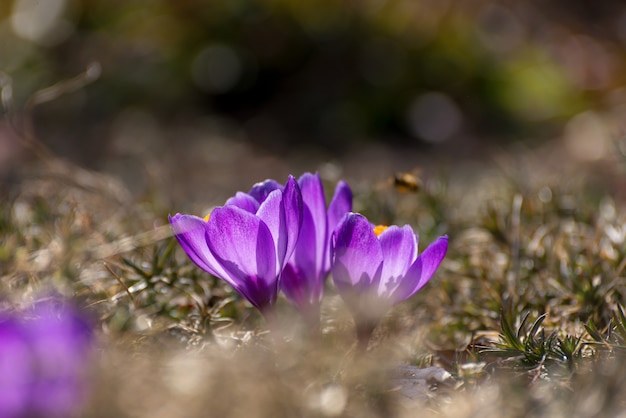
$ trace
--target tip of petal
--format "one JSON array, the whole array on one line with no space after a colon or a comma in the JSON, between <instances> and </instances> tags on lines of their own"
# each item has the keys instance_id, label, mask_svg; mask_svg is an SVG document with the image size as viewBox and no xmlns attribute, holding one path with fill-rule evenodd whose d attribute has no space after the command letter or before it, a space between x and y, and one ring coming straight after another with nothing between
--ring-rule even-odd
<instances>
[{"instance_id":1,"label":"tip of petal","mask_svg":"<svg viewBox=\"0 0 626 418\"><path fill-rule=\"evenodd\" d=\"M294 176L290 174L288 177L287 181L285 185L286 187L289 184L297 184L297 181Z\"/></svg>"}]
</instances>

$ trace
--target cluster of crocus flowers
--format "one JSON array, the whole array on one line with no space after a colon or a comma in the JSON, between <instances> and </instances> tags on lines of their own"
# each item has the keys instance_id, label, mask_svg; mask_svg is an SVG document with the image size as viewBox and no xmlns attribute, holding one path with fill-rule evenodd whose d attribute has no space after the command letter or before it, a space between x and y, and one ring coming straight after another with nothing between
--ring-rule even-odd
<instances>
[{"instance_id":1,"label":"cluster of crocus flowers","mask_svg":"<svg viewBox=\"0 0 626 418\"><path fill-rule=\"evenodd\" d=\"M60 417L75 416L85 400L87 389L86 372L92 350L93 334L89 321L74 309L63 305L60 301L38 303L32 310L19 314L0 314L0 416L5 417Z\"/></svg>"},{"instance_id":2,"label":"cluster of crocus flowers","mask_svg":"<svg viewBox=\"0 0 626 418\"><path fill-rule=\"evenodd\" d=\"M339 182L330 202L327 206L322 182L318 174L305 173L296 181L291 175L284 186L273 179L258 183L247 193L239 192L222 206L216 208L205 218L189 215L177 214L169 219L175 235L190 259L204 270L226 281L241 295L266 316L272 316L278 293L282 290L286 297L303 315L312 326L317 326L325 279L331 271L336 288L354 315L360 341L366 341L381 316L388 307L412 296L428 282L441 262L447 250L447 237L441 237L418 256L417 237L409 226L382 227L371 225L364 216L352 212L352 193L346 182Z\"/></svg>"}]
</instances>

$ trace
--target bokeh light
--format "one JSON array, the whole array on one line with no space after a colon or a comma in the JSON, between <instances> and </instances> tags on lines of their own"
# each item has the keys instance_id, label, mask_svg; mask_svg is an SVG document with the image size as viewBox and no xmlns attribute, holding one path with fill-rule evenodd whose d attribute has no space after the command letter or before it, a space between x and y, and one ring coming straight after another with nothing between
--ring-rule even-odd
<instances>
[{"instance_id":1,"label":"bokeh light","mask_svg":"<svg viewBox=\"0 0 626 418\"><path fill-rule=\"evenodd\" d=\"M16 0L11 17L12 28L16 35L42 46L54 46L64 41L71 35L75 28L73 22L66 17L68 5L66 0L48 0L44 1L32 0Z\"/></svg>"}]
</instances>

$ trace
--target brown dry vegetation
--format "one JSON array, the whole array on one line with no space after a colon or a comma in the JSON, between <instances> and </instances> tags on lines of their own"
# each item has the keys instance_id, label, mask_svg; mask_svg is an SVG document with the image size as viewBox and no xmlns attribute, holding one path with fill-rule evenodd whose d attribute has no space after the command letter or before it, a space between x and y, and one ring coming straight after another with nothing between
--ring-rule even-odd
<instances>
[{"instance_id":1,"label":"brown dry vegetation","mask_svg":"<svg viewBox=\"0 0 626 418\"><path fill-rule=\"evenodd\" d=\"M206 160L204 172L183 164L190 159L202 166L202 157L188 150L163 161L149 155L134 161L147 180L142 194L132 193L116 177L79 168L44 152L5 173L0 204L0 289L3 310L18 310L53 292L77 300L97 318L98 354L92 371L93 389L84 416L148 417L405 416L617 416L624 410L626 321L621 311L626 293L624 273L626 262L626 217L623 207L623 159L617 152L591 164L569 158L562 143L555 141L536 149L486 150L476 161L446 159L379 148L365 150L332 164L311 160L283 160L260 173L270 157L252 154L249 169L236 177L222 174ZM354 186L355 208L379 223L411 223L421 235L421 248L439 234L448 233L452 246L434 280L417 296L393 309L385 318L365 356L355 355L353 322L329 283L323 308L321 337L310 337L285 299L279 301L281 329L269 332L258 313L239 298L227 285L192 266L172 237L165 218L168 212L205 210L229 193L268 176L279 178L318 168L330 187L341 176ZM416 192L404 193L393 185L393 167L410 167L419 165L421 186ZM451 373L447 378L416 379L406 365ZM191 184L201 185L208 171L222 189L211 195L211 186L186 189ZM170 187L160 187L160 179L169 179Z\"/></svg>"}]
</instances>

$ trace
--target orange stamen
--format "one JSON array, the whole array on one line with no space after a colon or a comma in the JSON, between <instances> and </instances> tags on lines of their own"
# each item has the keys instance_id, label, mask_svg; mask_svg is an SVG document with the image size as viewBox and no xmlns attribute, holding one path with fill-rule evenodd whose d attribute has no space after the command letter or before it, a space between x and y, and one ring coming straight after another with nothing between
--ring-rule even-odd
<instances>
[{"instance_id":1,"label":"orange stamen","mask_svg":"<svg viewBox=\"0 0 626 418\"><path fill-rule=\"evenodd\" d=\"M208 214L204 217L204 220L208 222L210 218L211 214L210 213Z\"/></svg>"},{"instance_id":2,"label":"orange stamen","mask_svg":"<svg viewBox=\"0 0 626 418\"><path fill-rule=\"evenodd\" d=\"M388 229L388 226L382 225L376 225L373 230L375 234L377 237L381 234L387 229Z\"/></svg>"}]
</instances>

